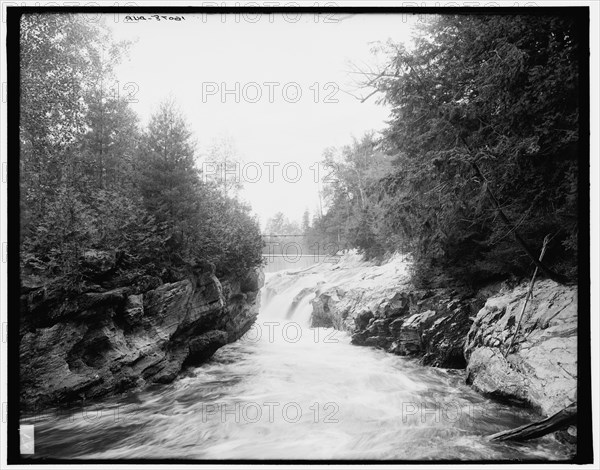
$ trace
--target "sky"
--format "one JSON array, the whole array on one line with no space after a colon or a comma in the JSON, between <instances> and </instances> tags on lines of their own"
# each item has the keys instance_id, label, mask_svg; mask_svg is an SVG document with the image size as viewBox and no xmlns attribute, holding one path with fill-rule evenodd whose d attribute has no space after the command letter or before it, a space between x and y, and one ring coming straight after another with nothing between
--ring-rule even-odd
<instances>
[{"instance_id":1,"label":"sky","mask_svg":"<svg viewBox=\"0 0 600 470\"><path fill-rule=\"evenodd\" d=\"M186 15L181 21L165 20L125 21L125 14L108 18L116 40L134 40L129 56L116 70L119 92L129 100L144 124L161 101L168 97L174 98L189 122L201 156L211 143L220 139L232 140L242 161L238 171L226 177L239 177L244 187L239 197L249 202L263 227L268 218L280 210L290 219L299 221L306 208L313 215L319 208L318 183L331 171L319 165L325 148L350 144L353 136L359 138L367 131L383 129L389 114L389 108L376 104L375 96L363 103L355 96L369 93L356 87L360 75L352 72L357 66L362 69L384 63L384 56L371 53L377 42L409 43L413 25L422 18L406 14L317 16L309 14L287 16L263 13L258 15ZM206 170L213 171L215 167L205 166Z\"/></svg>"}]
</instances>

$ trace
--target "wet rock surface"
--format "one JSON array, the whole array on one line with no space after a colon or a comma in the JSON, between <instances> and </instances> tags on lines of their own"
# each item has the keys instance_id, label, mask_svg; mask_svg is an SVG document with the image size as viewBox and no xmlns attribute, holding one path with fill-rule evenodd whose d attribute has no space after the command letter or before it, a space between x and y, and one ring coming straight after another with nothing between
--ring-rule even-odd
<instances>
[{"instance_id":1,"label":"wet rock surface","mask_svg":"<svg viewBox=\"0 0 600 470\"><path fill-rule=\"evenodd\" d=\"M374 312L364 312L357 316L354 323L355 328L352 334L352 344L376 346L398 355L422 357L422 364L447 368L464 368L466 364L463 352L466 337L473 319L474 311L480 302L476 297L459 298L457 293L450 290L440 289L434 292L428 291L410 290L406 292L397 292L388 300L384 300Z\"/></svg>"},{"instance_id":2,"label":"wet rock surface","mask_svg":"<svg viewBox=\"0 0 600 470\"><path fill-rule=\"evenodd\" d=\"M22 316L20 346L20 364L21 398L23 409L67 404L120 392L138 386L151 383L166 383L174 380L185 366L199 364L209 359L218 348L241 337L252 325L258 313L260 298L257 294L265 281L260 271L254 271L241 281L221 281L210 270L192 273L183 280L166 284L141 292L137 283L103 292L87 292L67 299L59 287L51 285L23 289L21 298ZM89 255L90 261L109 265L104 257Z\"/></svg>"},{"instance_id":3,"label":"wet rock surface","mask_svg":"<svg viewBox=\"0 0 600 470\"><path fill-rule=\"evenodd\" d=\"M501 285L493 286L482 292L461 292L451 289L419 290L412 287L408 270L409 261L398 255L379 265L361 260L359 256L347 254L336 264L322 264L300 272L284 272L273 275L268 284L274 295L278 290L284 290L297 283L302 285L291 305L296 305L309 294L312 311L310 323L311 327L333 328L347 332L352 335L352 344L377 347L398 355L421 357L424 364L448 368L465 368L466 362L463 352L467 333L477 312L483 305L487 296L500 290Z\"/></svg>"},{"instance_id":4,"label":"wet rock surface","mask_svg":"<svg viewBox=\"0 0 600 470\"><path fill-rule=\"evenodd\" d=\"M516 401L532 406L545 415L551 415L576 401L577 379L577 288L573 286L562 286L550 280L536 282L533 299L529 300L522 318L520 329L510 350L511 339L515 332L528 286L523 285L488 299L484 306L479 312L468 334L465 346L465 355L468 360L468 381L474 388L487 395Z\"/></svg>"},{"instance_id":5,"label":"wet rock surface","mask_svg":"<svg viewBox=\"0 0 600 470\"><path fill-rule=\"evenodd\" d=\"M577 286L562 286L548 280L537 281L533 299L527 306L518 335L511 350L507 354L526 292L527 283L519 285L512 280L491 284L475 292L451 288L420 290L411 285L406 267L410 261L395 257L379 266L345 255L337 265L321 265L299 273L280 273L268 285L276 290L312 276L313 284L303 280L304 288L299 297L313 290L311 327L331 327L348 332L354 345L380 348L394 354L419 358L422 364L444 368L467 369L467 382L483 394L502 401L533 408L547 417L576 401L577 367Z\"/></svg>"}]
</instances>

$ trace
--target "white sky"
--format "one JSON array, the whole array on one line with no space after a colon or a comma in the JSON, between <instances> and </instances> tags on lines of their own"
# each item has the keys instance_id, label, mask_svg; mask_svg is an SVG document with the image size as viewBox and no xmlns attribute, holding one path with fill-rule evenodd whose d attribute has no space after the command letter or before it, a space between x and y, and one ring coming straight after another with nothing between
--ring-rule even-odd
<instances>
[{"instance_id":1,"label":"white sky","mask_svg":"<svg viewBox=\"0 0 600 470\"><path fill-rule=\"evenodd\" d=\"M257 182L246 181L241 197L249 202L264 226L265 220L279 210L291 219L299 221L306 207L314 215L318 206L316 174L308 168L321 160L324 148L349 144L352 136L360 137L365 131L383 129L389 109L375 103L374 96L364 104L341 90L357 91L351 86L356 76L349 75L350 64L375 64L379 59L371 53L373 43L379 41L409 42L411 27L418 17L403 14L336 16L327 19L306 13L295 23L296 18L264 14L259 18L230 15L187 15L184 21L140 21L126 24L124 16L108 18L116 39L138 39L130 51L130 57L117 70L121 93L133 93L138 102L131 105L145 123L160 101L170 95L175 98L190 123L201 151L216 137L227 135L233 139L243 161L257 163L263 174ZM288 162L296 162L303 171L298 182L289 182L296 177L295 165L288 167L287 182L281 169ZM254 180L257 176L256 165L247 167L246 177ZM269 167L264 162L280 162L272 167L273 181L269 181ZM302 96L295 102L296 90L301 90ZM223 96L224 88L233 91Z\"/></svg>"}]
</instances>

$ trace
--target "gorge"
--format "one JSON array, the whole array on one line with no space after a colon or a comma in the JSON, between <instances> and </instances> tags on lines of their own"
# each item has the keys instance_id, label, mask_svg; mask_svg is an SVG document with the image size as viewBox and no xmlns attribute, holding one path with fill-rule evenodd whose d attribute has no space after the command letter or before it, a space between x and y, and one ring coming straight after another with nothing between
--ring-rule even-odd
<instances>
[{"instance_id":1,"label":"gorge","mask_svg":"<svg viewBox=\"0 0 600 470\"><path fill-rule=\"evenodd\" d=\"M515 350L504 359L502 348L524 292L522 286L495 285L470 297L450 291L421 292L411 288L408 278L410 263L400 255L378 265L349 252L336 263L321 263L311 267L268 274L264 287L261 273L253 271L242 284L220 283L211 272L197 272L189 279L156 287L142 294L104 293L108 298L74 314L63 304L58 323L24 334L21 354L37 354L24 381L24 402L47 406L30 407L22 422L36 425L36 458L153 458L188 459L349 459L435 460L459 458L469 460L564 460L572 457L574 428L523 443L488 441L487 435L526 424L559 410L576 397L576 290L541 281L522 325L522 338L515 341ZM70 401L69 406L54 407L41 396ZM95 318L88 328L78 327L78 318ZM562 351L558 363L549 352L558 348ZM92 359L86 345L98 352ZM122 383L137 377L128 389Z\"/></svg>"},{"instance_id":2,"label":"gorge","mask_svg":"<svg viewBox=\"0 0 600 470\"><path fill-rule=\"evenodd\" d=\"M94 460L159 461L409 461L592 462L591 365L588 349L590 232L589 9L582 7L551 9L448 9L421 15L409 9L336 11L331 26L317 5L313 13L286 7L250 22L242 7L219 13L187 8L174 15L142 15L98 13L98 21L88 21L88 11L9 7L6 14L9 81L8 108L10 162L5 167L11 225L5 242L8 316L2 318L4 370L11 372L6 402L7 462L26 464ZM524 440L517 429L546 420L555 425Z\"/></svg>"}]
</instances>

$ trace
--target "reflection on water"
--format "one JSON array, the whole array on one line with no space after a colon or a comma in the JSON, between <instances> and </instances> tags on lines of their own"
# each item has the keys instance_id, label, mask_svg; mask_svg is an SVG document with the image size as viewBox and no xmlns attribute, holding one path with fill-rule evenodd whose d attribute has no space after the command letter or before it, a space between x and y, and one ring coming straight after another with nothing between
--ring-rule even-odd
<instances>
[{"instance_id":1,"label":"reflection on water","mask_svg":"<svg viewBox=\"0 0 600 470\"><path fill-rule=\"evenodd\" d=\"M308 329L311 295L301 300L291 319L285 319L292 298L305 286L297 284L274 296L263 308L256 325L239 341L221 348L207 364L191 370L172 384L155 386L122 398L106 400L83 410L53 411L24 419L23 423L35 425L35 457L128 459L133 458L214 459L395 459L410 460L433 459L568 459L567 450L550 436L525 444L491 443L484 439L486 435L527 423L536 418L528 412L484 399L464 384L464 372L423 367L413 360L391 355L375 349L351 346L347 334L329 329Z\"/></svg>"}]
</instances>

